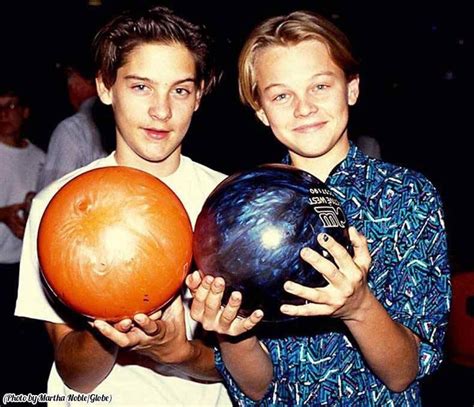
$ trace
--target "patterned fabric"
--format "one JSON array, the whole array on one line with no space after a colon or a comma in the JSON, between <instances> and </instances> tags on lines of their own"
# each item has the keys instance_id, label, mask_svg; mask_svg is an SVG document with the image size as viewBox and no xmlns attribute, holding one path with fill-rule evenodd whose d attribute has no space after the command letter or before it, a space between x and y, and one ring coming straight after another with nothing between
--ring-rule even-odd
<instances>
[{"instance_id":1,"label":"patterned fabric","mask_svg":"<svg viewBox=\"0 0 474 407\"><path fill-rule=\"evenodd\" d=\"M421 339L418 379L433 372L442 361L442 348L446 327L451 293L446 239L440 198L431 183L418 173L367 157L352 144L348 156L332 172L326 182L342 202L350 224L354 226L367 237L372 263L368 277L369 287L394 320L414 331ZM259 335L269 350L274 364L274 379L264 399L256 404L242 393L224 366L219 351L216 352L216 364L224 377L231 395L237 405L273 405L382 406L406 406L421 405L418 380L402 393L393 393L370 371L350 334L340 321L321 318L303 318L297 323L312 334L298 332L289 336L271 337L267 334Z\"/></svg>"}]
</instances>

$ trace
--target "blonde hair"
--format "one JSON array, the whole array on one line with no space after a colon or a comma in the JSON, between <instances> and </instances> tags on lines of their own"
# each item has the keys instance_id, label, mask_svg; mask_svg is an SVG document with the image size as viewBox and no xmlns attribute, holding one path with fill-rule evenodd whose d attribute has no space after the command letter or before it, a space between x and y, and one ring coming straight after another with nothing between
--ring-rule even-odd
<instances>
[{"instance_id":1,"label":"blonde hair","mask_svg":"<svg viewBox=\"0 0 474 407\"><path fill-rule=\"evenodd\" d=\"M350 42L342 31L329 21L321 16L307 11L297 11L285 16L280 16L267 19L260 24L254 29L245 43L239 57L239 92L241 101L256 110L260 110L260 105L254 65L258 51L270 46L284 46L296 44L308 40L318 40L325 44L335 64L343 70L348 81L358 76L359 68L359 63L352 54Z\"/></svg>"}]
</instances>

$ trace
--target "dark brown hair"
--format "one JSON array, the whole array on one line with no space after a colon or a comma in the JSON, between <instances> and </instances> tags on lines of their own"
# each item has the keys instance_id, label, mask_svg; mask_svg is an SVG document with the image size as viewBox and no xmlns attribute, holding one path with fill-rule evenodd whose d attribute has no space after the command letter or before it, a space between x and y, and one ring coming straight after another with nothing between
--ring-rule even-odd
<instances>
[{"instance_id":1,"label":"dark brown hair","mask_svg":"<svg viewBox=\"0 0 474 407\"><path fill-rule=\"evenodd\" d=\"M100 75L106 87L109 88L115 83L118 69L125 64L128 56L137 46L146 43L183 44L190 52L194 58L196 65L197 84L204 82L204 94L209 93L218 81L219 75L210 51L211 40L202 26L194 24L177 15L169 9L164 7L155 7L144 10L138 11L127 11L117 16L104 26L96 35L93 42L94 59L97 67L97 74Z\"/></svg>"}]
</instances>

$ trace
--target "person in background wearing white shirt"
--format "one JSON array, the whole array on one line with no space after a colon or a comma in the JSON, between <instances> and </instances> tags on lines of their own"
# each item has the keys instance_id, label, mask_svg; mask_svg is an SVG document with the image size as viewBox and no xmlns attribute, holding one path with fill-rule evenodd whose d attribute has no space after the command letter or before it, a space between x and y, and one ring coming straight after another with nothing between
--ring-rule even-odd
<instances>
[{"instance_id":1,"label":"person in background wearing white shirt","mask_svg":"<svg viewBox=\"0 0 474 407\"><path fill-rule=\"evenodd\" d=\"M0 311L1 319L10 333L1 339L6 350L7 366L12 362L10 350L18 343L19 329L19 321L13 317L17 292L19 263L26 220L31 198L37 188L38 177L45 158L45 153L26 138L24 127L30 113L30 109L26 101L21 88L10 75L4 75L10 83L0 84ZM8 374L6 380L2 380L2 385L10 386L7 390L14 391L12 374Z\"/></svg>"},{"instance_id":2,"label":"person in background wearing white shirt","mask_svg":"<svg viewBox=\"0 0 474 407\"><path fill-rule=\"evenodd\" d=\"M26 229L24 246L20 268L20 282L16 314L44 321L55 351L55 361L50 376L48 390L49 394L93 393L110 396L112 405L147 405L224 406L232 405L214 364L213 348L193 335L197 324L189 316L189 293L177 296L167 308L149 316L141 313L112 325L100 320L88 321L67 316L49 302L42 287L36 248L36 241L39 222L48 203L58 189L68 181L85 171L104 166L119 165L132 167L148 172L165 182L181 199L193 224L207 196L225 176L181 155L181 144L189 128L193 114L199 107L202 96L208 93L217 82L218 74L212 62L208 38L201 27L187 21L162 6L145 10L123 13L104 26L96 36L93 45L97 67L97 86L100 100L113 107L116 126L116 152L67 175L47 187L35 197Z\"/></svg>"},{"instance_id":3,"label":"person in background wearing white shirt","mask_svg":"<svg viewBox=\"0 0 474 407\"><path fill-rule=\"evenodd\" d=\"M79 52L76 57L68 59L63 65L63 70L67 80L67 88L69 101L76 113L66 118L59 123L53 132L49 142L45 166L40 176L39 187L41 189L70 172L84 166L97 159L107 155L103 145L102 136L100 132L95 113L97 104L100 103L97 97L96 88L94 79L95 73L89 52Z\"/></svg>"}]
</instances>

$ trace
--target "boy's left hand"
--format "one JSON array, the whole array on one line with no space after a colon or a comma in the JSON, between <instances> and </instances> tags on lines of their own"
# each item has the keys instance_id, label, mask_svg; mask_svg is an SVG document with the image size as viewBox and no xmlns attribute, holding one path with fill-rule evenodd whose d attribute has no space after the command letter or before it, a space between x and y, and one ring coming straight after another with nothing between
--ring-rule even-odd
<instances>
[{"instance_id":1,"label":"boy's left hand","mask_svg":"<svg viewBox=\"0 0 474 407\"><path fill-rule=\"evenodd\" d=\"M193 300L191 308L191 317L196 321L201 323L205 331L212 331L222 335L237 336L247 332L254 328L263 318L263 312L260 310L255 310L248 317L244 318L238 315L242 301L242 294L236 291L232 292L227 304L223 307L222 302L225 289L225 282L223 278L209 275L201 277L199 272L197 271L187 276L186 283L193 296Z\"/></svg>"}]
</instances>

